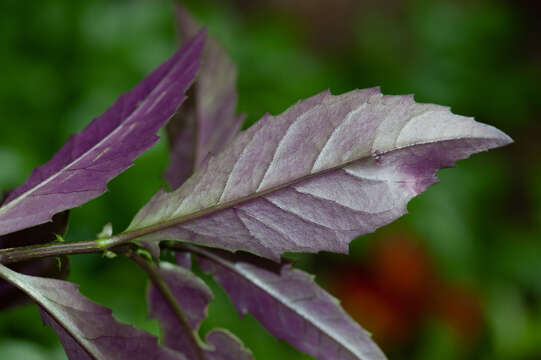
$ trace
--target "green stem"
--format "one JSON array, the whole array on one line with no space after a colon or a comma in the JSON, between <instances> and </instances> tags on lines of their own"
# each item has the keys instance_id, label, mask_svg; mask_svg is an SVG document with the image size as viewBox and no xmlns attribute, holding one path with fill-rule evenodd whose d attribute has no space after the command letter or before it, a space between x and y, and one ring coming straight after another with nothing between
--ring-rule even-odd
<instances>
[{"instance_id":1,"label":"green stem","mask_svg":"<svg viewBox=\"0 0 541 360\"><path fill-rule=\"evenodd\" d=\"M0 249L0 264L6 264L20 262L34 259L64 255L69 255L91 253L99 253L127 243L138 236L134 233L123 233L118 235L107 238L102 238L90 241L84 241L60 243L56 242L12 248Z\"/></svg>"}]
</instances>

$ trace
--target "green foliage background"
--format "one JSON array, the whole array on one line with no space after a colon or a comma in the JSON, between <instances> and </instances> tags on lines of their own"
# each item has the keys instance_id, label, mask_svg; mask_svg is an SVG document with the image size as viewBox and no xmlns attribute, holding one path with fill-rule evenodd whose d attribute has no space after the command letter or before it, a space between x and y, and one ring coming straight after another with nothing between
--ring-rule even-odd
<instances>
[{"instance_id":1,"label":"green foliage background","mask_svg":"<svg viewBox=\"0 0 541 360\"><path fill-rule=\"evenodd\" d=\"M335 93L379 85L388 94L414 93L417 101L450 105L455 113L473 116L478 120L499 127L513 137L517 143L459 163L456 169L440 171L441 182L410 203L409 214L392 227L414 233L429 253L442 279L475 289L482 299L483 329L479 340L467 347L459 345L445 324L432 320L416 330L415 339L406 345L383 347L392 359L540 359L541 355L541 164L539 91L541 50L539 27L534 16L535 1L457 1L389 0L377 5L367 1L336 1L337 6L345 6L348 19L327 17L324 1L298 2L311 4L309 13L285 5L288 1L192 1L185 2L227 49L239 68L239 111L247 114L246 127L267 112L279 113L298 100L329 88ZM33 168L47 161L71 134L78 131L174 51L176 44L171 1L48 0L37 2L22 0L2 0L0 7L0 70L0 189L10 189L22 183ZM161 174L167 163L167 144L162 141L136 161L136 165L110 183L108 194L72 211L68 240L92 239L109 220L117 232L123 229L141 205L163 184ZM144 298L146 280L143 273L125 259L108 260L98 255L73 256L70 280L79 284L83 294L113 309L115 317L157 334L157 324L146 317ZM35 306L26 306L0 314L0 359L61 359L66 358L53 332L42 324ZM260 359L308 359L286 344L271 337L252 317L239 318L223 292L213 284L217 301L211 305L202 333L215 326L231 328ZM315 265L320 261L329 264L328 256L297 256L299 265L324 277L334 270ZM363 258L371 241L377 241L377 234L354 241L351 258L331 257L333 263Z\"/></svg>"}]
</instances>

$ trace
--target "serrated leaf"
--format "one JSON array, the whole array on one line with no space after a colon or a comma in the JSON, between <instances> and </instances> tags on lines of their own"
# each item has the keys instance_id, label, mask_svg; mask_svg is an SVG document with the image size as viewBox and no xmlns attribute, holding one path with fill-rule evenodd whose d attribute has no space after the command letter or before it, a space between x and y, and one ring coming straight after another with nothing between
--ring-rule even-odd
<instances>
[{"instance_id":1,"label":"serrated leaf","mask_svg":"<svg viewBox=\"0 0 541 360\"><path fill-rule=\"evenodd\" d=\"M212 275L228 294L237 310L241 314L251 314L275 337L285 340L298 349L322 360L364 360L385 359L384 355L378 347L371 339L370 334L364 330L348 316L340 306L337 300L317 285L312 276L287 264L265 263L264 260L248 254L237 255L218 250L200 250L199 264L204 271Z\"/></svg>"},{"instance_id":2,"label":"serrated leaf","mask_svg":"<svg viewBox=\"0 0 541 360\"><path fill-rule=\"evenodd\" d=\"M129 92L123 95L102 115L94 120L81 132L71 137L49 162L35 169L24 185L12 191L0 209L0 235L12 232L49 221L53 214L78 206L105 192L107 182L130 166L135 158L155 143L158 139L156 133L174 113L184 98L184 93L191 83L198 68L205 35L202 32L190 41L167 61L161 65Z\"/></svg>"},{"instance_id":3,"label":"serrated leaf","mask_svg":"<svg viewBox=\"0 0 541 360\"><path fill-rule=\"evenodd\" d=\"M267 115L256 124L236 137L223 152L212 157L179 189L170 193L161 190L137 214L127 231L136 231L143 241L179 240L234 250L243 250L277 260L286 251L316 252L321 251L347 252L351 239L389 223L406 213L406 205L409 200L437 181L436 171L472 154L510 143L511 139L496 128L476 122L471 118L452 114L449 109L438 105L416 103L411 96L383 96L378 89L355 90L337 97L325 92L298 103L279 116Z\"/></svg>"},{"instance_id":4,"label":"serrated leaf","mask_svg":"<svg viewBox=\"0 0 541 360\"><path fill-rule=\"evenodd\" d=\"M215 39L208 37L202 55L202 62L195 82L190 90L188 100L167 125L167 133L170 145L170 165L164 174L171 189L177 189L207 157L209 153L218 154L239 131L244 117L235 115L237 101L236 84L236 68L227 55L225 51ZM185 8L177 5L177 21L179 32L179 37L183 40L188 39L195 35L201 27Z\"/></svg>"},{"instance_id":5,"label":"serrated leaf","mask_svg":"<svg viewBox=\"0 0 541 360\"><path fill-rule=\"evenodd\" d=\"M217 329L210 332L206 337L206 345L200 341L197 332L202 321L206 318L208 303L213 299L211 291L206 284L189 270L163 261L159 266L155 266L155 271L166 286L182 312L184 320L191 329L192 334L187 333L186 328L182 326L175 312L159 290L152 283L149 287L147 298L150 317L158 320L162 331L162 344L185 355L189 359L200 359L199 353L206 360L225 360L229 359L242 360L252 359L251 354L234 335L222 330ZM197 340L198 344L194 344L193 337Z\"/></svg>"},{"instance_id":6,"label":"serrated leaf","mask_svg":"<svg viewBox=\"0 0 541 360\"><path fill-rule=\"evenodd\" d=\"M56 240L57 236L64 236L67 230L69 215L69 211L65 211L53 216L52 221L6 235L0 236L0 249L31 245L51 242ZM44 258L8 265L13 270L27 275L42 276L53 278L65 279L68 275L69 271L69 260L67 256L60 256L62 257ZM29 298L14 286L5 281L0 280L0 311L12 306L21 305L27 302Z\"/></svg>"},{"instance_id":7,"label":"serrated leaf","mask_svg":"<svg viewBox=\"0 0 541 360\"><path fill-rule=\"evenodd\" d=\"M0 264L0 277L16 286L34 300L39 306L44 322L51 326L59 337L69 358L78 360L85 359L146 360L150 359L173 360L184 360L183 356L159 345L155 337L131 326L117 322L113 317L110 310L87 299L80 294L75 284L65 281L24 275L15 272Z\"/></svg>"}]
</instances>

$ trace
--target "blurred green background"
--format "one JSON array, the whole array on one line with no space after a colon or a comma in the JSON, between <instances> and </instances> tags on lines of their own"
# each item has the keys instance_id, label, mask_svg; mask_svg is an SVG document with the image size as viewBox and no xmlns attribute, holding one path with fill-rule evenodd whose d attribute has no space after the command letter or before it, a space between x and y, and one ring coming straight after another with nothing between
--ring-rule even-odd
<instances>
[{"instance_id":1,"label":"blurred green background","mask_svg":"<svg viewBox=\"0 0 541 360\"><path fill-rule=\"evenodd\" d=\"M440 171L441 181L409 204L410 213L394 224L352 242L350 256L323 254L315 256L294 255L298 266L317 274L319 283L341 299L348 312L370 331L391 359L541 359L541 140L539 85L541 78L541 39L538 2L525 0L492 1L356 0L237 0L228 1L195 0L184 2L230 53L239 70L239 111L247 114L246 127L267 112L279 113L298 100L329 88L336 94L354 89L380 85L385 94L414 93L417 101L450 105L453 111L499 127L515 139L515 144L459 162L456 168ZM0 85L0 189L10 189L22 183L33 168L47 161L71 134L78 131L174 51L176 43L171 1L116 0L47 0L43 1L1 0L0 7L1 80ZM92 239L109 220L118 232L163 183L161 176L167 162L167 144L162 141L136 161L136 165L111 182L107 194L73 211L67 240ZM159 326L147 318L144 301L145 276L136 266L123 259L108 260L98 255L73 256L70 280L79 284L83 294L113 309L115 317L157 334ZM43 326L35 306L30 305L0 314L0 359L61 359L66 358L52 330ZM272 338L251 316L239 318L223 292L211 283L216 298L203 325L202 334L215 326L226 327L238 335L259 359L309 359L281 341Z\"/></svg>"}]
</instances>

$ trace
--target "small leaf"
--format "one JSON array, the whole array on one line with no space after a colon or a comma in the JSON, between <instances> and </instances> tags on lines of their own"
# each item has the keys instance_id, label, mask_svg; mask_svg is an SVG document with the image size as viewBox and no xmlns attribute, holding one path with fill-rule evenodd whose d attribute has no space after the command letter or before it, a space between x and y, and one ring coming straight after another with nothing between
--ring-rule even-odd
<instances>
[{"instance_id":1,"label":"small leaf","mask_svg":"<svg viewBox=\"0 0 541 360\"><path fill-rule=\"evenodd\" d=\"M134 159L155 143L158 139L156 133L174 113L184 98L184 93L190 84L198 68L205 35L203 31L190 41L171 58L156 69L132 90L122 96L102 115L94 120L81 132L71 137L49 162L35 169L24 185L11 192L0 210L0 235L9 233L48 221L55 213L78 206L106 192L106 183L130 166Z\"/></svg>"},{"instance_id":2,"label":"small leaf","mask_svg":"<svg viewBox=\"0 0 541 360\"><path fill-rule=\"evenodd\" d=\"M117 257L118 255L114 252L109 250L105 250L102 255L105 258L109 259L113 259Z\"/></svg>"},{"instance_id":3,"label":"small leaf","mask_svg":"<svg viewBox=\"0 0 541 360\"><path fill-rule=\"evenodd\" d=\"M113 232L113 227L111 222L108 222L108 223L104 225L100 233L97 234L97 238L108 238L112 236Z\"/></svg>"},{"instance_id":4,"label":"small leaf","mask_svg":"<svg viewBox=\"0 0 541 360\"><path fill-rule=\"evenodd\" d=\"M237 101L236 84L236 69L224 50L215 39L209 36L202 54L202 62L194 86L190 89L188 101L179 110L167 125L167 133L170 144L170 165L165 174L168 183L173 190L179 187L207 157L209 153L219 153L225 146L239 132L244 117L235 115ZM185 8L177 5L177 22L179 30L179 37L183 40L188 39L195 35L201 27Z\"/></svg>"},{"instance_id":5,"label":"small leaf","mask_svg":"<svg viewBox=\"0 0 541 360\"><path fill-rule=\"evenodd\" d=\"M298 349L322 360L342 360L361 359L366 360L385 359L384 355L371 339L369 334L350 318L340 306L338 301L318 286L310 275L294 268L289 264L281 265L261 259L249 254L237 255L218 250L209 250L201 249L197 251L205 256L199 256L199 263L203 271L213 275L216 281L225 289L239 313L253 315L272 335L285 340Z\"/></svg>"},{"instance_id":6,"label":"small leaf","mask_svg":"<svg viewBox=\"0 0 541 360\"><path fill-rule=\"evenodd\" d=\"M65 242L65 240L63 236L59 234L55 234L57 233L53 234L55 235L55 238L57 242ZM53 217L54 219L54 216Z\"/></svg>"},{"instance_id":7,"label":"small leaf","mask_svg":"<svg viewBox=\"0 0 541 360\"><path fill-rule=\"evenodd\" d=\"M173 360L183 360L183 356L163 347L159 346L156 338L131 326L117 322L113 317L110 310L87 299L78 292L76 285L66 281L29 276L17 273L0 264L0 277L10 282L31 297L39 306L44 322L51 326L59 337L69 358L78 360L85 359L146 360L150 359Z\"/></svg>"},{"instance_id":8,"label":"small leaf","mask_svg":"<svg viewBox=\"0 0 541 360\"><path fill-rule=\"evenodd\" d=\"M476 122L471 118L455 115L443 106L416 103L411 96L383 96L378 89L366 89L335 96L325 92L298 103L279 116L267 115L256 124L240 134L220 154L213 156L179 189L170 193L161 190L137 214L127 231L137 231L143 241L180 240L232 250L243 250L277 260L282 253L290 251L313 252L322 251L347 252L349 243L355 237L373 231L405 214L408 201L438 180L435 174L438 169L452 166L456 160L466 158L474 153L509 144L512 140L496 128Z\"/></svg>"},{"instance_id":9,"label":"small leaf","mask_svg":"<svg viewBox=\"0 0 541 360\"><path fill-rule=\"evenodd\" d=\"M68 226L69 210L64 212L54 215L51 222L46 223L22 230L6 235L0 236L0 249L46 243L54 241L65 235ZM46 258L28 261L9 265L12 270L28 275L41 276L64 279L68 276L69 270L69 260L67 256L62 256L54 258ZM28 302L29 298L14 286L5 281L0 280L0 309L4 309L12 306L21 305Z\"/></svg>"},{"instance_id":10,"label":"small leaf","mask_svg":"<svg viewBox=\"0 0 541 360\"><path fill-rule=\"evenodd\" d=\"M184 319L180 320L162 294L154 285L150 284L147 299L150 317L159 320L162 331L162 344L181 353L189 359L197 359L203 356L205 360L245 360L252 359L251 354L233 334L220 330L213 330L206 336L206 345L200 340L197 332L201 323L207 317L207 307L212 298L212 293L206 284L189 270L163 261L159 266L155 266L155 270L165 284L181 311ZM182 324L184 321L190 329L191 335ZM192 341L195 337L197 345Z\"/></svg>"}]
</instances>

